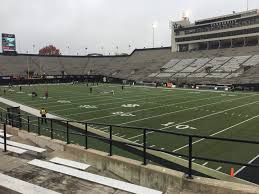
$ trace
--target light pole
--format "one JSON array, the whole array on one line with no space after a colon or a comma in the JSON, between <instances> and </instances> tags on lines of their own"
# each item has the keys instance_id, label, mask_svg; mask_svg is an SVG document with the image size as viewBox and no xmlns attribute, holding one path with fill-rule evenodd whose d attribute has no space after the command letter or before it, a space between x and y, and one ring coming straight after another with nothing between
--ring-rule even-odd
<instances>
[{"instance_id":1,"label":"light pole","mask_svg":"<svg viewBox=\"0 0 259 194\"><path fill-rule=\"evenodd\" d=\"M157 23L155 21L152 26L153 34L153 49L155 46L155 30L157 27Z\"/></svg>"},{"instance_id":2,"label":"light pole","mask_svg":"<svg viewBox=\"0 0 259 194\"><path fill-rule=\"evenodd\" d=\"M68 56L70 53L70 46L68 44L67 49Z\"/></svg>"},{"instance_id":3,"label":"light pole","mask_svg":"<svg viewBox=\"0 0 259 194\"><path fill-rule=\"evenodd\" d=\"M32 45L33 49L33 55L35 52L35 44Z\"/></svg>"},{"instance_id":4,"label":"light pole","mask_svg":"<svg viewBox=\"0 0 259 194\"><path fill-rule=\"evenodd\" d=\"M247 0L247 12L249 8L249 0Z\"/></svg>"}]
</instances>

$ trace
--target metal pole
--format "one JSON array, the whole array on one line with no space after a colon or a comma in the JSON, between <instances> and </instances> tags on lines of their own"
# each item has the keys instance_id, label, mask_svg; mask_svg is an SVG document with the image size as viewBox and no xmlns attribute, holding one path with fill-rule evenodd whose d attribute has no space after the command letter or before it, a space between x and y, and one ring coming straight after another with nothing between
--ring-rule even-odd
<instances>
[{"instance_id":1,"label":"metal pole","mask_svg":"<svg viewBox=\"0 0 259 194\"><path fill-rule=\"evenodd\" d=\"M70 142L69 137L69 122L68 120L66 124L67 132L67 144L71 143Z\"/></svg>"},{"instance_id":2,"label":"metal pole","mask_svg":"<svg viewBox=\"0 0 259 194\"><path fill-rule=\"evenodd\" d=\"M143 165L146 165L147 164L146 151L146 129L143 129Z\"/></svg>"},{"instance_id":3,"label":"metal pole","mask_svg":"<svg viewBox=\"0 0 259 194\"><path fill-rule=\"evenodd\" d=\"M187 178L189 179L193 179L192 174L192 136L189 136L189 158L188 156L189 163L188 170L188 174Z\"/></svg>"},{"instance_id":4,"label":"metal pole","mask_svg":"<svg viewBox=\"0 0 259 194\"><path fill-rule=\"evenodd\" d=\"M249 0L247 0L247 12L249 8Z\"/></svg>"},{"instance_id":5,"label":"metal pole","mask_svg":"<svg viewBox=\"0 0 259 194\"><path fill-rule=\"evenodd\" d=\"M27 129L29 133L30 131L30 118L31 117L27 116Z\"/></svg>"},{"instance_id":6,"label":"metal pole","mask_svg":"<svg viewBox=\"0 0 259 194\"><path fill-rule=\"evenodd\" d=\"M51 139L53 139L53 119L51 119Z\"/></svg>"},{"instance_id":7,"label":"metal pole","mask_svg":"<svg viewBox=\"0 0 259 194\"><path fill-rule=\"evenodd\" d=\"M153 49L154 47L154 40L155 42L154 38L155 39L154 35L155 37L155 29L156 28L152 27L153 31Z\"/></svg>"},{"instance_id":8,"label":"metal pole","mask_svg":"<svg viewBox=\"0 0 259 194\"><path fill-rule=\"evenodd\" d=\"M109 156L112 156L112 142L113 144L112 139L112 127L110 124L109 128L110 134L110 140L109 138L110 142L110 146L109 153L110 151Z\"/></svg>"},{"instance_id":9,"label":"metal pole","mask_svg":"<svg viewBox=\"0 0 259 194\"><path fill-rule=\"evenodd\" d=\"M7 152L7 146L6 133L6 123L4 123L4 152Z\"/></svg>"},{"instance_id":10,"label":"metal pole","mask_svg":"<svg viewBox=\"0 0 259 194\"><path fill-rule=\"evenodd\" d=\"M86 122L85 124L85 149L88 149L88 135L87 137L88 133L88 126Z\"/></svg>"}]
</instances>

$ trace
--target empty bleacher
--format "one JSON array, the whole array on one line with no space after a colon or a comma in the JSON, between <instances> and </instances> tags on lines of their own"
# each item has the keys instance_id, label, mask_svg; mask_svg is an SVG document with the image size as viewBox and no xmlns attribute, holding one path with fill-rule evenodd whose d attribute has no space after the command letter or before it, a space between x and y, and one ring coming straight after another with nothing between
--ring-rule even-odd
<instances>
[{"instance_id":1,"label":"empty bleacher","mask_svg":"<svg viewBox=\"0 0 259 194\"><path fill-rule=\"evenodd\" d=\"M179 72L182 70L187 67L197 59L184 59L182 60L170 68L169 67L166 71L165 69L165 72L176 72L174 73Z\"/></svg>"},{"instance_id":2,"label":"empty bleacher","mask_svg":"<svg viewBox=\"0 0 259 194\"><path fill-rule=\"evenodd\" d=\"M88 56L72 57L64 56L66 57L20 55L16 56L6 56L0 55L0 76L7 75L15 76L17 75L26 76L28 69L37 74L56 75L60 75L64 72L67 75L98 75L109 76L122 79L127 79L139 81L153 81L174 78L217 78L236 79L244 75L249 68L255 68L259 63L259 47L257 46L251 47L235 48L211 50L195 51L190 52L172 53L169 47L165 48L147 49L143 49L135 50L131 55L117 56Z\"/></svg>"},{"instance_id":3,"label":"empty bleacher","mask_svg":"<svg viewBox=\"0 0 259 194\"><path fill-rule=\"evenodd\" d=\"M237 56L235 57L234 57L216 70L216 72L234 72L239 69L244 62L248 60L251 56Z\"/></svg>"},{"instance_id":4,"label":"empty bleacher","mask_svg":"<svg viewBox=\"0 0 259 194\"><path fill-rule=\"evenodd\" d=\"M212 59L206 58L200 58L198 59L186 68L181 71L187 73L192 73L201 68L209 61Z\"/></svg>"}]
</instances>

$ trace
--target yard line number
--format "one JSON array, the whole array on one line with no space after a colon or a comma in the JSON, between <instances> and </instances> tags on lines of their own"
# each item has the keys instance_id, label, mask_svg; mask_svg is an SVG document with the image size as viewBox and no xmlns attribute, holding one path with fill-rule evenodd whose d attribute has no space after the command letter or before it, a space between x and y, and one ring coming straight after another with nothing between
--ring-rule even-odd
<instances>
[{"instance_id":1,"label":"yard line number","mask_svg":"<svg viewBox=\"0 0 259 194\"><path fill-rule=\"evenodd\" d=\"M183 129L181 130L188 129L197 129L197 128L189 126L189 125L176 124L176 126L175 123L176 122L167 122L169 123L161 124L161 125L165 127L169 127L169 126L175 125L175 127L177 129L181 129L179 130Z\"/></svg>"}]
</instances>

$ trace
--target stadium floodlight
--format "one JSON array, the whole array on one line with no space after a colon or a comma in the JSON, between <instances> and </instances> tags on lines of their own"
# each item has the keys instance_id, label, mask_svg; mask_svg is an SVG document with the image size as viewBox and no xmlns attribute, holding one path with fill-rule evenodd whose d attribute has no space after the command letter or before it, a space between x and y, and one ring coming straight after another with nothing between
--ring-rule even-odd
<instances>
[{"instance_id":1,"label":"stadium floodlight","mask_svg":"<svg viewBox=\"0 0 259 194\"><path fill-rule=\"evenodd\" d=\"M156 22L155 21L152 25L153 33L153 49L155 46L155 30L157 27L158 23Z\"/></svg>"},{"instance_id":2,"label":"stadium floodlight","mask_svg":"<svg viewBox=\"0 0 259 194\"><path fill-rule=\"evenodd\" d=\"M189 20L189 18L192 14L192 10L190 9L186 9L188 10L185 10L183 14L183 18L188 18Z\"/></svg>"}]
</instances>

